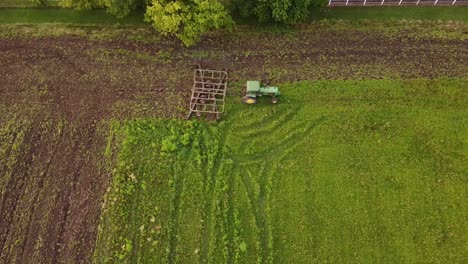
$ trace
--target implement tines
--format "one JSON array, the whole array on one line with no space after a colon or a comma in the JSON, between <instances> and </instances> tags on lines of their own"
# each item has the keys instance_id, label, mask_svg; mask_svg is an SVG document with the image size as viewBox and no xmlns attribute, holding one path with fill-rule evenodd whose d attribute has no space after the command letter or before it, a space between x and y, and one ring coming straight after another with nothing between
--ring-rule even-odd
<instances>
[{"instance_id":1,"label":"implement tines","mask_svg":"<svg viewBox=\"0 0 468 264\"><path fill-rule=\"evenodd\" d=\"M194 112L199 117L202 113L213 114L219 119L219 115L224 112L225 100L227 85L227 81L228 75L226 71L204 69L203 70L199 64L194 74L194 81L190 103L190 112L186 119L189 119Z\"/></svg>"}]
</instances>

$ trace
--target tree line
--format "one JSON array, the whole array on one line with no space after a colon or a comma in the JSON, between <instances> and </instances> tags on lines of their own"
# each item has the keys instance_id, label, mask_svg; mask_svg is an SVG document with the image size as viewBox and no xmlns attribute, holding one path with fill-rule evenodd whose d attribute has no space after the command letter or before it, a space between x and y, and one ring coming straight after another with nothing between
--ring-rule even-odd
<instances>
[{"instance_id":1,"label":"tree line","mask_svg":"<svg viewBox=\"0 0 468 264\"><path fill-rule=\"evenodd\" d=\"M119 18L123 18L127 16L137 9L145 8L145 21L151 23L153 27L163 35L173 35L180 39L184 45L189 46L193 45L199 41L203 35L211 30L224 28L229 30L234 25L233 16L244 17L254 17L259 23L270 23L295 24L303 21L308 17L309 13L310 7L324 5L326 0L61 0L61 7L73 8L79 10L86 10L96 8L106 8L109 13ZM38 5L46 6L48 0L31 0Z\"/></svg>"}]
</instances>

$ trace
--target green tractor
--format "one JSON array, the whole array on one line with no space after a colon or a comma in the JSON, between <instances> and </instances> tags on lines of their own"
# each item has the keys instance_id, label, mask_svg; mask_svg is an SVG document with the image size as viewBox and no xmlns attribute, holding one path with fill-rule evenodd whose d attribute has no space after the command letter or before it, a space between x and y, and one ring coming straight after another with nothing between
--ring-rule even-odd
<instances>
[{"instance_id":1,"label":"green tractor","mask_svg":"<svg viewBox=\"0 0 468 264\"><path fill-rule=\"evenodd\" d=\"M278 103L278 98L277 98L280 94L278 87L274 87L266 85L264 86L266 87L261 87L260 82L258 81L247 81L246 88L244 92L244 97L242 98L242 102L246 104L253 104L257 103L258 99L258 97L266 96L270 96L271 97L271 101L274 105Z\"/></svg>"}]
</instances>

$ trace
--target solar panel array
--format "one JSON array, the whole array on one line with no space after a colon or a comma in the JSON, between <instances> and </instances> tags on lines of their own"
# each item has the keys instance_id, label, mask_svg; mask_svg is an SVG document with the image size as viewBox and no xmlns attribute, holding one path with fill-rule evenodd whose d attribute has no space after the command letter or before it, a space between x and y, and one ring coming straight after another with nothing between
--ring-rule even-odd
<instances>
[{"instance_id":1,"label":"solar panel array","mask_svg":"<svg viewBox=\"0 0 468 264\"><path fill-rule=\"evenodd\" d=\"M446 6L457 5L468 5L468 0L329 0L328 6L388 6L403 5L407 6L414 5L438 5L442 6L442 5Z\"/></svg>"}]
</instances>

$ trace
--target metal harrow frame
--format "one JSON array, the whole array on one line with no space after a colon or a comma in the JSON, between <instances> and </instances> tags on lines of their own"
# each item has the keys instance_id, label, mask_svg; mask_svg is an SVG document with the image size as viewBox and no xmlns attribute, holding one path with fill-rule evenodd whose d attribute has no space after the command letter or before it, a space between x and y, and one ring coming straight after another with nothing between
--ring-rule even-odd
<instances>
[{"instance_id":1,"label":"metal harrow frame","mask_svg":"<svg viewBox=\"0 0 468 264\"><path fill-rule=\"evenodd\" d=\"M201 116L203 113L210 114L214 114L217 120L220 118L220 114L224 112L225 104L225 100L227 89L227 81L228 75L227 71L204 69L199 65L198 66L194 73L194 80L190 104L190 112L187 117L189 120L194 112L197 116Z\"/></svg>"}]
</instances>

